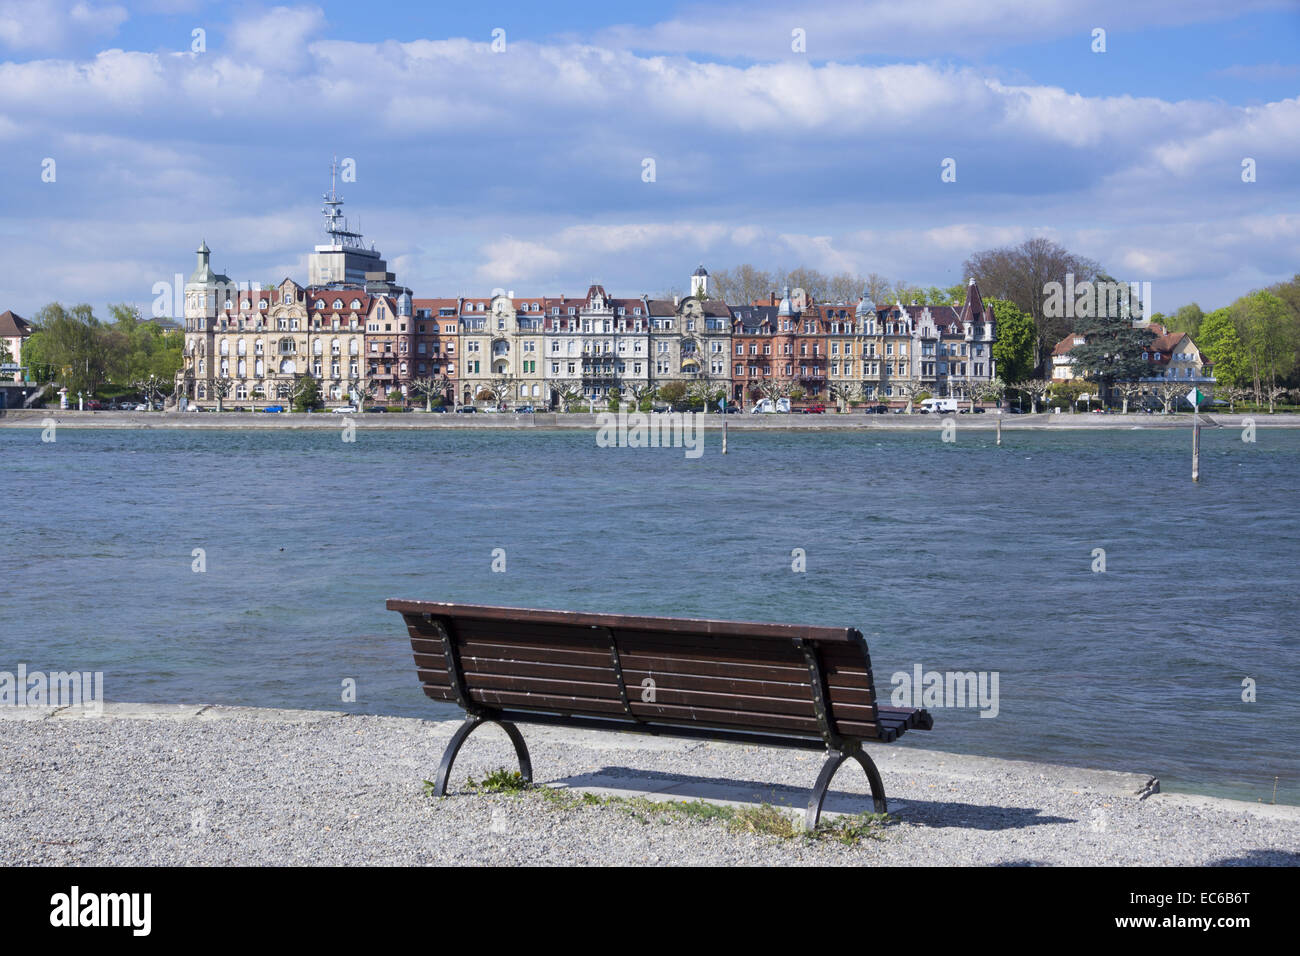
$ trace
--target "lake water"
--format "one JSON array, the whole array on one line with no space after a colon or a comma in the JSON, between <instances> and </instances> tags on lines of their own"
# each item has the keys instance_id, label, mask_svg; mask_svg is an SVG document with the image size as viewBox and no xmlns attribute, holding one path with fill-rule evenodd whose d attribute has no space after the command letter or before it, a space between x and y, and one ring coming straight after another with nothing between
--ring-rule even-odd
<instances>
[{"instance_id":1,"label":"lake water","mask_svg":"<svg viewBox=\"0 0 1300 956\"><path fill-rule=\"evenodd\" d=\"M997 672L1000 712L990 720L973 708L936 708L934 731L909 733L902 745L1154 773L1165 787L1269 802L1276 782L1278 802L1300 803L1300 603L1295 599L1300 548L1300 432L1261 430L1253 445L1228 428L1203 433L1202 482L1191 483L1189 431L1006 432L1000 449L989 432L963 432L949 445L937 433L732 433L727 457L710 432L704 456L689 460L680 449L598 449L594 432L361 431L350 445L335 432L62 430L46 445L37 430L0 429L0 472L9 505L0 551L0 670L100 670L108 699L317 708L419 716L454 715L420 693L400 616L383 609L388 597L856 626L867 636L880 694L889 695L895 671ZM357 681L357 703L340 700L345 678ZM495 548L505 548L506 572L490 570ZM795 548L806 551L806 573L791 571ZM1255 703L1241 700L1246 677L1257 683ZM206 572L192 571L196 547L206 554ZM1105 549L1106 572L1093 572L1096 548Z\"/></svg>"}]
</instances>

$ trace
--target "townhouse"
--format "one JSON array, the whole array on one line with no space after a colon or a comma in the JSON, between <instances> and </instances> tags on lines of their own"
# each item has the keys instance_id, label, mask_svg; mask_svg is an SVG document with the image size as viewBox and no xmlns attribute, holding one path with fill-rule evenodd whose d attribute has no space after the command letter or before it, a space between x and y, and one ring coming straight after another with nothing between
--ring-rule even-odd
<instances>
[{"instance_id":1,"label":"townhouse","mask_svg":"<svg viewBox=\"0 0 1300 956\"><path fill-rule=\"evenodd\" d=\"M29 322L9 309L0 314L0 341L9 355L8 363L22 367L22 347L24 342L32 333L32 328ZM7 373L12 376L12 381L22 381L21 372ZM0 373L0 380L5 380L6 375Z\"/></svg>"},{"instance_id":2,"label":"townhouse","mask_svg":"<svg viewBox=\"0 0 1300 956\"><path fill-rule=\"evenodd\" d=\"M1215 382L1212 365L1187 333L1170 332L1162 325L1135 319L1134 328L1147 327L1154 335L1141 357L1148 363L1149 373L1140 380L1152 386L1142 394L1151 394L1156 386L1169 381L1185 382L1189 385L1209 385ZM1086 343L1088 334L1076 332L1066 336L1053 348L1051 377L1054 382L1070 382L1082 378L1071 353L1075 347Z\"/></svg>"}]
</instances>

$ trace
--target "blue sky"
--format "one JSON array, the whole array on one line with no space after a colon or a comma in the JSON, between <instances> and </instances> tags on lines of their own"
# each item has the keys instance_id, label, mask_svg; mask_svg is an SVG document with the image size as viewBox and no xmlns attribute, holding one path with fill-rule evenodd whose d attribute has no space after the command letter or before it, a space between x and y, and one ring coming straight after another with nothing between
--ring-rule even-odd
<instances>
[{"instance_id":1,"label":"blue sky","mask_svg":"<svg viewBox=\"0 0 1300 956\"><path fill-rule=\"evenodd\" d=\"M1157 311L1196 301L1208 310L1300 270L1300 3L1252 0L914 2L606 4L217 4L171 0L129 5L87 0L0 0L0 306L29 315L49 300L151 303L153 284L192 269L194 247L206 237L217 267L239 280L306 279L306 255L320 238L319 203L334 155L356 161L357 182L343 184L347 212L419 296L482 295L498 287L531 294L580 294L594 278L624 296L682 287L697 263L872 272L922 285L955 283L970 252L1043 234L1101 262L1121 280L1151 282ZM956 160L956 182L941 182L941 163ZM1105 29L1106 52L1092 52L1094 28ZM1242 182L1243 159L1255 160L1256 182ZM205 30L205 50L191 51L193 30ZM493 30L505 30L505 51L492 50ZM655 161L655 182L642 181L644 160ZM54 182L41 181L45 160L54 159ZM791 49L794 30L804 31L805 50Z\"/></svg>"}]
</instances>

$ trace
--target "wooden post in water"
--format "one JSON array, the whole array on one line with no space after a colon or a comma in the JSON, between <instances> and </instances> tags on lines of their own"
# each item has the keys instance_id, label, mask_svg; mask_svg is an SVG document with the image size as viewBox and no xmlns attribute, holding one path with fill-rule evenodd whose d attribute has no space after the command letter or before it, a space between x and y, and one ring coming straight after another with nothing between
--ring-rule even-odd
<instances>
[{"instance_id":1,"label":"wooden post in water","mask_svg":"<svg viewBox=\"0 0 1300 956\"><path fill-rule=\"evenodd\" d=\"M996 423L996 445L1000 447L1002 443L1001 428L1001 418L1002 410L998 408Z\"/></svg>"},{"instance_id":2,"label":"wooden post in water","mask_svg":"<svg viewBox=\"0 0 1300 956\"><path fill-rule=\"evenodd\" d=\"M1192 479L1195 483L1199 481L1200 430L1200 428L1198 412L1194 411L1193 438L1192 461Z\"/></svg>"},{"instance_id":3,"label":"wooden post in water","mask_svg":"<svg viewBox=\"0 0 1300 956\"><path fill-rule=\"evenodd\" d=\"M1186 396L1189 403L1193 405L1193 436L1192 459L1192 479L1195 483L1199 481L1200 428L1199 415L1199 404L1202 396L1198 388L1193 387L1192 391Z\"/></svg>"},{"instance_id":4,"label":"wooden post in water","mask_svg":"<svg viewBox=\"0 0 1300 956\"><path fill-rule=\"evenodd\" d=\"M723 423L722 446L722 454L727 454L727 429L728 425L726 409L726 400L724 397L722 411Z\"/></svg>"}]
</instances>

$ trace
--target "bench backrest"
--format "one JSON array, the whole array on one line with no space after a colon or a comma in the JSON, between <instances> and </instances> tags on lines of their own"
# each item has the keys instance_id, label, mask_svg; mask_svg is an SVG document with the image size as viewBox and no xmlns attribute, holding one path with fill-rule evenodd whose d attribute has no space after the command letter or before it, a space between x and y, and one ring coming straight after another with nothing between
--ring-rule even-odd
<instances>
[{"instance_id":1,"label":"bench backrest","mask_svg":"<svg viewBox=\"0 0 1300 956\"><path fill-rule=\"evenodd\" d=\"M397 600L386 603L405 618L423 691L432 699L456 702L470 712L509 711L514 719L528 720L528 714L594 718L668 728L703 727L748 731L787 739L797 745L828 745L840 738L890 741L916 722L912 712L877 707L867 646L857 629L585 613Z\"/></svg>"}]
</instances>

